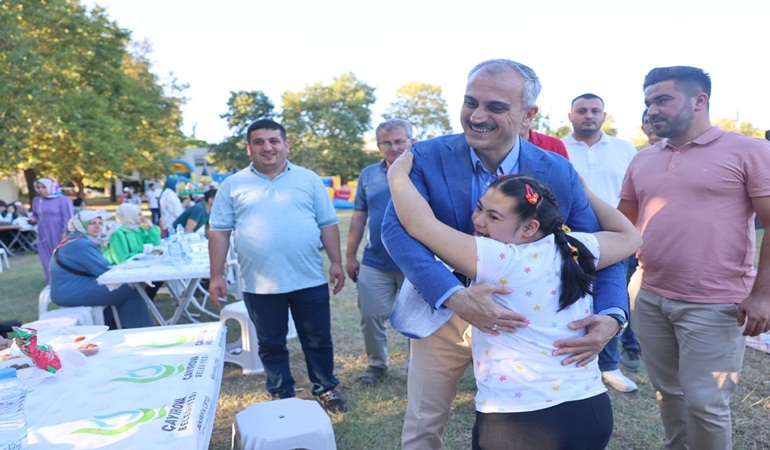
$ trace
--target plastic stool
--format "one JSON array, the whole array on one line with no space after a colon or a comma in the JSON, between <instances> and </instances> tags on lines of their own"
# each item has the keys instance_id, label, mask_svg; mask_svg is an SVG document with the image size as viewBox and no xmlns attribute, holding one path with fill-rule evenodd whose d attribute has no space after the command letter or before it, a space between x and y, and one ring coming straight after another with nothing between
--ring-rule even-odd
<instances>
[{"instance_id":1,"label":"plastic stool","mask_svg":"<svg viewBox=\"0 0 770 450\"><path fill-rule=\"evenodd\" d=\"M291 398L255 404L236 414L233 425L232 444L232 450L279 450L296 449L319 450L337 450L331 420L321 406L316 401Z\"/></svg>"},{"instance_id":2,"label":"plastic stool","mask_svg":"<svg viewBox=\"0 0 770 450\"><path fill-rule=\"evenodd\" d=\"M80 325L105 325L104 318L104 309L110 306L115 322L117 329L122 328L117 312L117 308L113 305L80 306L76 307L61 307L58 309L49 311L48 309L52 301L50 297L50 286L46 286L41 292L39 296L39 311L38 320L66 317L71 317L76 319Z\"/></svg>"},{"instance_id":3,"label":"plastic stool","mask_svg":"<svg viewBox=\"0 0 770 450\"><path fill-rule=\"evenodd\" d=\"M239 323L241 330L241 335L239 339L233 343L226 344L225 361L239 365L241 367L244 374L259 374L265 372L258 354L258 342L255 328L249 316L244 301L237 302L228 304L221 309L219 319L224 325L227 320L234 320Z\"/></svg>"},{"instance_id":4,"label":"plastic stool","mask_svg":"<svg viewBox=\"0 0 770 450\"><path fill-rule=\"evenodd\" d=\"M241 335L239 339L232 343L226 344L225 361L239 365L241 367L244 374L259 374L265 372L258 354L258 343L255 326L251 320L244 302L240 301L225 305L220 312L219 318L220 322L224 323L228 320L234 320L239 323L241 330ZM288 330L287 339L297 338L297 334L293 319L289 312Z\"/></svg>"}]
</instances>

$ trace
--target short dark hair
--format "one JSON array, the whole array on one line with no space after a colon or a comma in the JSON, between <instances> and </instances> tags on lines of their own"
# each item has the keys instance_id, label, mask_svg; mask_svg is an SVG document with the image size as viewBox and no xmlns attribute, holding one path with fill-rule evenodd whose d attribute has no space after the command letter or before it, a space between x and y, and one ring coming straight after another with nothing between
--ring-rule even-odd
<instances>
[{"instance_id":1,"label":"short dark hair","mask_svg":"<svg viewBox=\"0 0 770 450\"><path fill-rule=\"evenodd\" d=\"M584 93L574 98L571 103L571 106L574 106L574 103L579 99L588 99L586 100L595 99L599 99L602 104L602 106L604 106L604 102L602 98L595 94L591 93Z\"/></svg>"},{"instance_id":2,"label":"short dark hair","mask_svg":"<svg viewBox=\"0 0 770 450\"><path fill-rule=\"evenodd\" d=\"M211 188L203 194L204 202L210 199L215 197L217 192L217 189L213 188Z\"/></svg>"},{"instance_id":3,"label":"short dark hair","mask_svg":"<svg viewBox=\"0 0 770 450\"><path fill-rule=\"evenodd\" d=\"M648 72L644 79L643 85L643 89L655 84L665 81L674 80L679 90L692 97L702 92L707 94L710 100L711 94L711 76L702 69L689 66L672 66L668 67L655 68Z\"/></svg>"},{"instance_id":4,"label":"short dark hair","mask_svg":"<svg viewBox=\"0 0 770 450\"><path fill-rule=\"evenodd\" d=\"M248 127L246 135L247 143L250 139L250 135L252 131L262 129L275 130L279 130L281 134L282 139L286 142L286 133L284 127L280 124L270 119L261 119L254 122Z\"/></svg>"},{"instance_id":5,"label":"short dark hair","mask_svg":"<svg viewBox=\"0 0 770 450\"><path fill-rule=\"evenodd\" d=\"M644 126L646 121L649 108L645 108L642 115L641 120L642 126Z\"/></svg>"}]
</instances>

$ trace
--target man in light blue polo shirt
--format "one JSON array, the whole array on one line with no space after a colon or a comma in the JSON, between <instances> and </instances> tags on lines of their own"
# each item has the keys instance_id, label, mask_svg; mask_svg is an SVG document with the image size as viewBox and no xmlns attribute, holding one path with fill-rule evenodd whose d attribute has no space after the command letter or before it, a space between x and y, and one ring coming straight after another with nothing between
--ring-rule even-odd
<instances>
[{"instance_id":1,"label":"man in light blue polo shirt","mask_svg":"<svg viewBox=\"0 0 770 450\"><path fill-rule=\"evenodd\" d=\"M388 368L387 322L404 279L403 274L387 252L381 240L381 226L385 211L391 198L387 177L387 171L390 166L412 143L412 127L407 121L400 119L390 119L380 124L375 131L378 147L383 156L383 161L364 167L359 177L352 218L347 242L346 261L346 271L351 280L358 284L358 306L361 313L361 325L368 362L368 366L358 379L365 384L374 384L380 380ZM357 259L357 250L364 234L366 230L367 242L361 263Z\"/></svg>"},{"instance_id":2,"label":"man in light blue polo shirt","mask_svg":"<svg viewBox=\"0 0 770 450\"><path fill-rule=\"evenodd\" d=\"M286 159L290 149L284 128L273 120L263 119L251 124L247 131L247 148L253 164L227 178L219 187L210 216L209 244L211 277L209 290L213 301L226 295L224 265L232 232L244 283L244 300L251 319L255 323L260 357L267 377L266 387L274 399L295 397L295 383L289 368L289 355L286 345L289 309L295 323L307 365L313 392L328 412L343 412L347 410L345 399L336 391L338 381L334 375L333 347L331 333L329 285L323 270L323 259L318 244L320 239L331 263L329 271L335 295L344 287L337 215L319 176L307 169L292 164Z\"/></svg>"}]
</instances>

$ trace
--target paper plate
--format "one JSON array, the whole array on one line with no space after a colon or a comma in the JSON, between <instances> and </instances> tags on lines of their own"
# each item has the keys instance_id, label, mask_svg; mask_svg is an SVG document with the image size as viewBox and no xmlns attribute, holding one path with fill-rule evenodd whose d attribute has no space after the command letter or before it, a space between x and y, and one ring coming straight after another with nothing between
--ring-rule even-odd
<instances>
[{"instance_id":1,"label":"paper plate","mask_svg":"<svg viewBox=\"0 0 770 450\"><path fill-rule=\"evenodd\" d=\"M38 330L38 343L49 344L56 350L64 348L76 348L84 345L94 340L108 330L108 326L104 325L94 325L90 326L76 326Z\"/></svg>"}]
</instances>

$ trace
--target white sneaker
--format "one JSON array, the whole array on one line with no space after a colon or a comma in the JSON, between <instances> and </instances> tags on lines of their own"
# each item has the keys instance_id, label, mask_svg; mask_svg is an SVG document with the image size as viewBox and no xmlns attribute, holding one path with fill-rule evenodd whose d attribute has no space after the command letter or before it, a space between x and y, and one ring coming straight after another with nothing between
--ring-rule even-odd
<instances>
[{"instance_id":1,"label":"white sneaker","mask_svg":"<svg viewBox=\"0 0 770 450\"><path fill-rule=\"evenodd\" d=\"M632 380L628 378L618 369L610 371L602 371L602 378L604 383L619 391L624 393L631 392L638 390L637 384Z\"/></svg>"}]
</instances>

